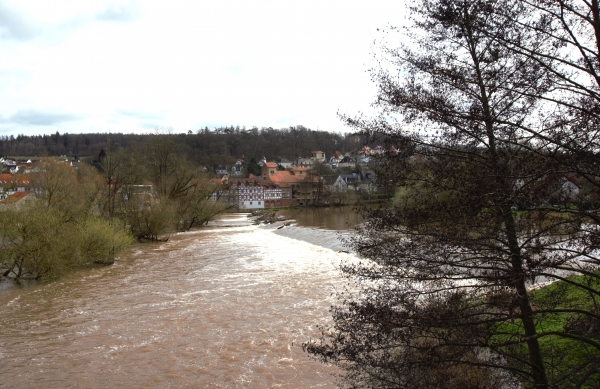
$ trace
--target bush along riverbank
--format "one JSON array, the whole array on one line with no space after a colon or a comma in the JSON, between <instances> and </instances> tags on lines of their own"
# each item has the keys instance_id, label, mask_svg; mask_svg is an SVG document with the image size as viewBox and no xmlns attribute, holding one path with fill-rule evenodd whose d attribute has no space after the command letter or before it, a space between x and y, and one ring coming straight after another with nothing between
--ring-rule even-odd
<instances>
[{"instance_id":1,"label":"bush along riverbank","mask_svg":"<svg viewBox=\"0 0 600 389\"><path fill-rule=\"evenodd\" d=\"M30 191L20 191L26 196L20 196L18 201L1 201L0 206L0 278L17 282L24 280L35 280L44 281L58 278L67 271L92 264L113 264L116 255L136 239L140 241L164 240L169 234L202 226L230 206L212 198L220 186L200 170L191 168L182 162L173 168L173 175L157 180L160 184L137 184L145 177L141 175L127 179L123 178L127 170L120 172L110 167L116 158L126 158L120 154L115 155L108 153L103 160L103 173L84 163L75 167L63 162L49 160L37 165L39 171L21 179L29 187ZM120 170L126 164L120 159ZM114 181L118 172L122 179ZM140 168L136 167L135 172L139 174Z\"/></svg>"}]
</instances>

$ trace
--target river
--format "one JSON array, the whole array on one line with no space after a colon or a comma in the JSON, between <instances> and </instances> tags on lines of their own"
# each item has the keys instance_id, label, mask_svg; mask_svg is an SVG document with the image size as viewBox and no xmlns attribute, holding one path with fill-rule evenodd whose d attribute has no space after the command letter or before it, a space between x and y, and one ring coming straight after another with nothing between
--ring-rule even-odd
<instances>
[{"instance_id":1,"label":"river","mask_svg":"<svg viewBox=\"0 0 600 389\"><path fill-rule=\"evenodd\" d=\"M137 245L120 257L113 266L80 270L51 283L21 288L0 288L0 388L203 388L335 388L334 368L310 359L301 349L301 343L319 335L316 325L330 322L328 308L334 301L331 293L344 283L337 269L338 261L351 258L339 240L339 232L291 225L277 230L277 225L253 226L245 214L223 215L202 230L174 235L166 243Z\"/></svg>"}]
</instances>

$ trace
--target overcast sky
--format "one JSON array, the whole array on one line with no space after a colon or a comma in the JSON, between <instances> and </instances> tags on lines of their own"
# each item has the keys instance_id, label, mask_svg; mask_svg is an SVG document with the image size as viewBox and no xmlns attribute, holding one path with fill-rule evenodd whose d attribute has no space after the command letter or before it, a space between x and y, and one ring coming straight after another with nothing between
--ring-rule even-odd
<instances>
[{"instance_id":1,"label":"overcast sky","mask_svg":"<svg viewBox=\"0 0 600 389\"><path fill-rule=\"evenodd\" d=\"M377 28L401 24L404 19L401 1L285 1L207 1L203 0L117 1L0 0L0 135L100 132L149 133L156 128L171 128L177 133L209 127L232 125L282 128L301 124L309 128L331 131L347 131L337 116L337 112L354 113L367 111L376 93L367 70L373 65L374 41L380 38Z\"/></svg>"}]
</instances>

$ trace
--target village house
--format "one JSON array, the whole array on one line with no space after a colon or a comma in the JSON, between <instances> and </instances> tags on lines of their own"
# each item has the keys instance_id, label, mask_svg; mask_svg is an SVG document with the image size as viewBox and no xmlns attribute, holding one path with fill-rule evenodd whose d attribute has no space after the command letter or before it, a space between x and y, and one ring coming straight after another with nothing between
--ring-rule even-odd
<instances>
[{"instance_id":1,"label":"village house","mask_svg":"<svg viewBox=\"0 0 600 389\"><path fill-rule=\"evenodd\" d=\"M264 208L264 189L258 178L251 174L248 178L236 179L229 179L229 190L228 201L238 201L239 209L260 209Z\"/></svg>"},{"instance_id":2,"label":"village house","mask_svg":"<svg viewBox=\"0 0 600 389\"><path fill-rule=\"evenodd\" d=\"M2 204L13 207L19 207L25 202L28 200L32 199L33 194L32 196L31 192L27 191L28 192L15 192L8 196L1 199L0 202Z\"/></svg>"},{"instance_id":3,"label":"village house","mask_svg":"<svg viewBox=\"0 0 600 389\"><path fill-rule=\"evenodd\" d=\"M361 181L362 176L358 173L350 173L346 174L340 174L337 178L333 185L336 189L335 191L339 192L346 190L356 190Z\"/></svg>"},{"instance_id":4,"label":"village house","mask_svg":"<svg viewBox=\"0 0 600 389\"><path fill-rule=\"evenodd\" d=\"M326 162L326 157L324 152L322 151L314 151L311 153L311 157L307 158L298 157L293 163L293 166L299 167L303 167L308 168L312 167L315 162L322 162L320 163Z\"/></svg>"},{"instance_id":5,"label":"village house","mask_svg":"<svg viewBox=\"0 0 600 389\"><path fill-rule=\"evenodd\" d=\"M299 167L303 167L308 168L312 167L314 160L313 160L309 158L304 158L300 157L293 161L293 166Z\"/></svg>"},{"instance_id":6,"label":"village house","mask_svg":"<svg viewBox=\"0 0 600 389\"><path fill-rule=\"evenodd\" d=\"M17 166L17 161L10 159L6 159L2 161L2 169L3 171L7 171L14 174L15 173L16 173L18 169Z\"/></svg>"},{"instance_id":7,"label":"village house","mask_svg":"<svg viewBox=\"0 0 600 389\"><path fill-rule=\"evenodd\" d=\"M281 168L287 169L291 168L293 164L292 161L287 160L289 159L279 157L276 161L277 165L283 167Z\"/></svg>"},{"instance_id":8,"label":"village house","mask_svg":"<svg viewBox=\"0 0 600 389\"><path fill-rule=\"evenodd\" d=\"M327 161L327 162L333 171L336 171L338 168L340 163L344 157L345 156L338 151L335 151L334 155L330 157Z\"/></svg>"},{"instance_id":9,"label":"village house","mask_svg":"<svg viewBox=\"0 0 600 389\"><path fill-rule=\"evenodd\" d=\"M298 205L304 205L308 203L312 200L317 189L318 178L309 175L309 168L295 167L290 170L278 170L276 162L267 162L263 164L260 177L256 177L251 175L247 178L230 178L229 185L230 191L237 193L239 207L242 209L250 209L280 207L286 207ZM234 194L230 194L229 198L235 198Z\"/></svg>"},{"instance_id":10,"label":"village house","mask_svg":"<svg viewBox=\"0 0 600 389\"><path fill-rule=\"evenodd\" d=\"M314 151L313 150L311 159L313 159L313 161L324 162L326 158L325 157L325 153L322 151Z\"/></svg>"},{"instance_id":11,"label":"village house","mask_svg":"<svg viewBox=\"0 0 600 389\"><path fill-rule=\"evenodd\" d=\"M338 176L333 176L329 178L328 182L332 182L330 186L330 188L331 192L336 193L346 193L348 190L348 184L341 175L336 175Z\"/></svg>"},{"instance_id":12,"label":"village house","mask_svg":"<svg viewBox=\"0 0 600 389\"><path fill-rule=\"evenodd\" d=\"M222 177L224 175L229 175L229 172L227 171L227 167L222 165L223 164L218 164L213 166L213 170L218 177Z\"/></svg>"},{"instance_id":13,"label":"village house","mask_svg":"<svg viewBox=\"0 0 600 389\"><path fill-rule=\"evenodd\" d=\"M329 162L330 164L337 163L341 162L341 161L344 157L344 155L338 151L335 151L333 155L329 158Z\"/></svg>"},{"instance_id":14,"label":"village house","mask_svg":"<svg viewBox=\"0 0 600 389\"><path fill-rule=\"evenodd\" d=\"M243 159L238 159L233 166L231 170L231 176L234 177L242 177L244 172L243 171Z\"/></svg>"},{"instance_id":15,"label":"village house","mask_svg":"<svg viewBox=\"0 0 600 389\"><path fill-rule=\"evenodd\" d=\"M327 176L326 183L329 190L333 193L344 193L348 191L359 191L369 193L374 193L377 189L375 182L375 173L372 171L359 171L361 172Z\"/></svg>"},{"instance_id":16,"label":"village house","mask_svg":"<svg viewBox=\"0 0 600 389\"><path fill-rule=\"evenodd\" d=\"M274 207L284 207L298 205L306 205L313 197L313 192L316 191L316 183L318 179L308 175L309 169L304 167L295 167L288 171L283 171L277 170L277 165L272 162L268 162L262 167L261 181L265 189L265 208Z\"/></svg>"},{"instance_id":17,"label":"village house","mask_svg":"<svg viewBox=\"0 0 600 389\"><path fill-rule=\"evenodd\" d=\"M30 192L32 185L31 181L31 177L25 175L15 174L0 174L0 199L4 199L18 192Z\"/></svg>"},{"instance_id":18,"label":"village house","mask_svg":"<svg viewBox=\"0 0 600 389\"><path fill-rule=\"evenodd\" d=\"M338 167L341 168L355 168L356 166L356 161L347 153L338 163Z\"/></svg>"}]
</instances>

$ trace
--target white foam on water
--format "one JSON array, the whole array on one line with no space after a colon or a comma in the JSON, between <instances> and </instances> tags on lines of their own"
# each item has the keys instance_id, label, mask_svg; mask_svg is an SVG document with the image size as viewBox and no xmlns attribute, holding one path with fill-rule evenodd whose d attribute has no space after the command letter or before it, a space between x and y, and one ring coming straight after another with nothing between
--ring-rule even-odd
<instances>
[{"instance_id":1,"label":"white foam on water","mask_svg":"<svg viewBox=\"0 0 600 389\"><path fill-rule=\"evenodd\" d=\"M328 309L332 302L332 292L344 282L336 269L340 260L350 258L350 254L338 253L332 242L336 235L299 227L279 229L253 225L246 215L231 215L218 220L206 229L172 236L168 242L155 246L136 246L129 255L120 256L118 265L75 273L58 282L23 291L12 303L3 305L0 320L0 353L3 357L3 384L13 388L39 387L60 388L74 384L81 387L191 387L258 388L281 387L292 388L335 387L334 368L315 362L300 350L301 343L319 335L315 325L330 321ZM235 223L240 227L218 227Z\"/></svg>"}]
</instances>

